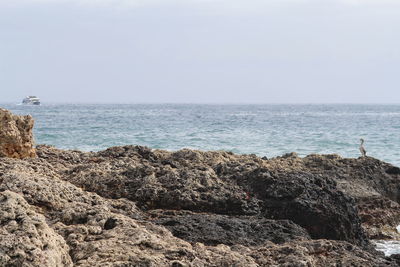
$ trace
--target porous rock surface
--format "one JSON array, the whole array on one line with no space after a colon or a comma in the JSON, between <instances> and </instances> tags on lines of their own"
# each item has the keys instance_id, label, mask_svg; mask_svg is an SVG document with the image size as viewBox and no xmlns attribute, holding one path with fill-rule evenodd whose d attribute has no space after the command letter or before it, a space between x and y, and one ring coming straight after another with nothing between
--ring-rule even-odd
<instances>
[{"instance_id":1,"label":"porous rock surface","mask_svg":"<svg viewBox=\"0 0 400 267\"><path fill-rule=\"evenodd\" d=\"M135 146L115 147L99 152L64 151L48 146L37 146L37 158L23 159L0 158L0 266L377 266L398 266L397 257L387 258L372 249L367 226L394 224L397 206L393 205L384 221L368 219L368 212L378 212L391 203L397 203L398 197L393 187L399 186L400 174L395 167L372 158L344 159L334 155L313 155L301 158L294 154L267 160L251 155L237 155L227 152L205 152L190 150L170 152Z\"/></svg>"},{"instance_id":2,"label":"porous rock surface","mask_svg":"<svg viewBox=\"0 0 400 267\"><path fill-rule=\"evenodd\" d=\"M81 163L67 168L63 175L65 179L87 190L108 198L126 198L135 202L142 210L161 209L182 209L197 212L210 212L219 214L240 216L259 215L269 219L290 220L306 229L312 238L322 238L348 241L360 245L365 245L367 240L358 215L354 199L338 190L337 183L330 177L299 170L282 170L269 167L267 162L254 156L240 156L225 152L207 152L184 150L175 152L153 151L144 147L127 146L112 148L95 154L96 162L81 161ZM61 159L58 164L69 165L68 160ZM79 153L75 153L73 157L80 158Z\"/></svg>"},{"instance_id":3,"label":"porous rock surface","mask_svg":"<svg viewBox=\"0 0 400 267\"><path fill-rule=\"evenodd\" d=\"M359 214L362 221L362 225L371 239L391 239L400 240L400 234L397 229L397 227L400 223L400 207L398 203L387 198L388 197L376 196L371 197L367 197L361 198L358 201Z\"/></svg>"},{"instance_id":4,"label":"porous rock surface","mask_svg":"<svg viewBox=\"0 0 400 267\"><path fill-rule=\"evenodd\" d=\"M154 220L150 220L157 224L165 226L175 236L190 242L200 242L209 245L216 245L220 244L231 245L239 244L247 246L253 246L264 245L270 241L277 244L281 244L289 241L298 240L308 240L311 238L306 230L289 220L273 220L248 216L240 216L242 217L211 214L194 213L187 211L153 210L148 213Z\"/></svg>"},{"instance_id":5,"label":"porous rock surface","mask_svg":"<svg viewBox=\"0 0 400 267\"><path fill-rule=\"evenodd\" d=\"M69 248L66 244L64 239L48 226L43 215L37 213L33 207L29 205L21 195L7 190L0 193L0 266L46 266L50 267L55 266L72 266L72 261L69 254Z\"/></svg>"},{"instance_id":6,"label":"porous rock surface","mask_svg":"<svg viewBox=\"0 0 400 267\"><path fill-rule=\"evenodd\" d=\"M32 117L28 115L26 116L19 116L13 114L7 110L0 108L0 157L23 158L35 157L36 155L35 150L33 146L34 143L33 138L33 133L32 133L34 122Z\"/></svg>"}]
</instances>

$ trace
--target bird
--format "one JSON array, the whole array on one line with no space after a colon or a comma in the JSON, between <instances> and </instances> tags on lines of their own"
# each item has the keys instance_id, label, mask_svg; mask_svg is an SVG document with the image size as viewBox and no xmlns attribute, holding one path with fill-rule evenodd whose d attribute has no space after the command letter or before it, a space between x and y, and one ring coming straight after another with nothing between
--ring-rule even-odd
<instances>
[{"instance_id":1,"label":"bird","mask_svg":"<svg viewBox=\"0 0 400 267\"><path fill-rule=\"evenodd\" d=\"M359 149L362 155L362 157L366 157L366 151L363 145L364 145L364 139L361 138L360 140L361 142Z\"/></svg>"}]
</instances>

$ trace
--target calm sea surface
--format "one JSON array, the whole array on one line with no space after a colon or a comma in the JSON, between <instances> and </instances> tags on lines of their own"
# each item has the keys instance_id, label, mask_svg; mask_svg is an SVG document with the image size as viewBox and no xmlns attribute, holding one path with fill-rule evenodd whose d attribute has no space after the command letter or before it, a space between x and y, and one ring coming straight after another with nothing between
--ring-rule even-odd
<instances>
[{"instance_id":1,"label":"calm sea surface","mask_svg":"<svg viewBox=\"0 0 400 267\"><path fill-rule=\"evenodd\" d=\"M358 148L360 136L366 140L365 146L369 155L400 166L400 105L224 105L124 104L44 104L40 106L27 106L12 104L0 104L0 107L6 108L18 114L30 114L36 119L35 134L36 142L40 144L49 144L64 149L78 149L86 151L96 151L112 146L131 144L145 145L154 148L176 150L184 147L205 150L228 150L237 153L254 153L261 156L271 157L294 151L303 156L312 153L336 153L346 157L356 157L360 155Z\"/></svg>"}]
</instances>

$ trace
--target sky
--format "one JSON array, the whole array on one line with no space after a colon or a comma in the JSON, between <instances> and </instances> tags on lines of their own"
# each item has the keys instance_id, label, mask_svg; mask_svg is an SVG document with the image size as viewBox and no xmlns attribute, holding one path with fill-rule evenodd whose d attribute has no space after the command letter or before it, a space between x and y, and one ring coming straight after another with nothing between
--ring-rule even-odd
<instances>
[{"instance_id":1,"label":"sky","mask_svg":"<svg viewBox=\"0 0 400 267\"><path fill-rule=\"evenodd\" d=\"M46 103L60 102L75 103L400 103L400 1L396 0L0 0L0 102L19 102L27 95L37 95Z\"/></svg>"}]
</instances>

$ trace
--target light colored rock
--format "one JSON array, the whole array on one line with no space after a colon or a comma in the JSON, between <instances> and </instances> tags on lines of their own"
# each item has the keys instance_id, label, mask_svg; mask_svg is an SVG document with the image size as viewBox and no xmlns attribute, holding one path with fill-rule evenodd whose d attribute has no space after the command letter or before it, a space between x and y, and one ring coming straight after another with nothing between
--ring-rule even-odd
<instances>
[{"instance_id":1,"label":"light colored rock","mask_svg":"<svg viewBox=\"0 0 400 267\"><path fill-rule=\"evenodd\" d=\"M69 247L69 254L75 266L257 266L254 259L250 256L244 256L237 252L231 251L228 246L209 247L202 244L194 246L187 242L175 237L165 228L146 221L133 202L122 199L107 199L83 190L68 182L61 180L48 164L40 159L36 159L29 161L15 161L8 159L0 160L0 190L11 190L15 196L23 196L36 212L44 214L51 228L61 236Z\"/></svg>"},{"instance_id":2,"label":"light colored rock","mask_svg":"<svg viewBox=\"0 0 400 267\"><path fill-rule=\"evenodd\" d=\"M4 157L17 158L21 159L24 158L31 158L36 156L35 150L33 146L33 135L32 131L34 123L34 121L30 115L24 116L19 116L13 114L7 110L0 108L0 157Z\"/></svg>"},{"instance_id":3,"label":"light colored rock","mask_svg":"<svg viewBox=\"0 0 400 267\"><path fill-rule=\"evenodd\" d=\"M69 249L63 238L47 225L43 216L34 211L34 208L27 203L21 195L10 191L0 192L0 266L39 266L43 267L72 266L72 261L69 255Z\"/></svg>"}]
</instances>

